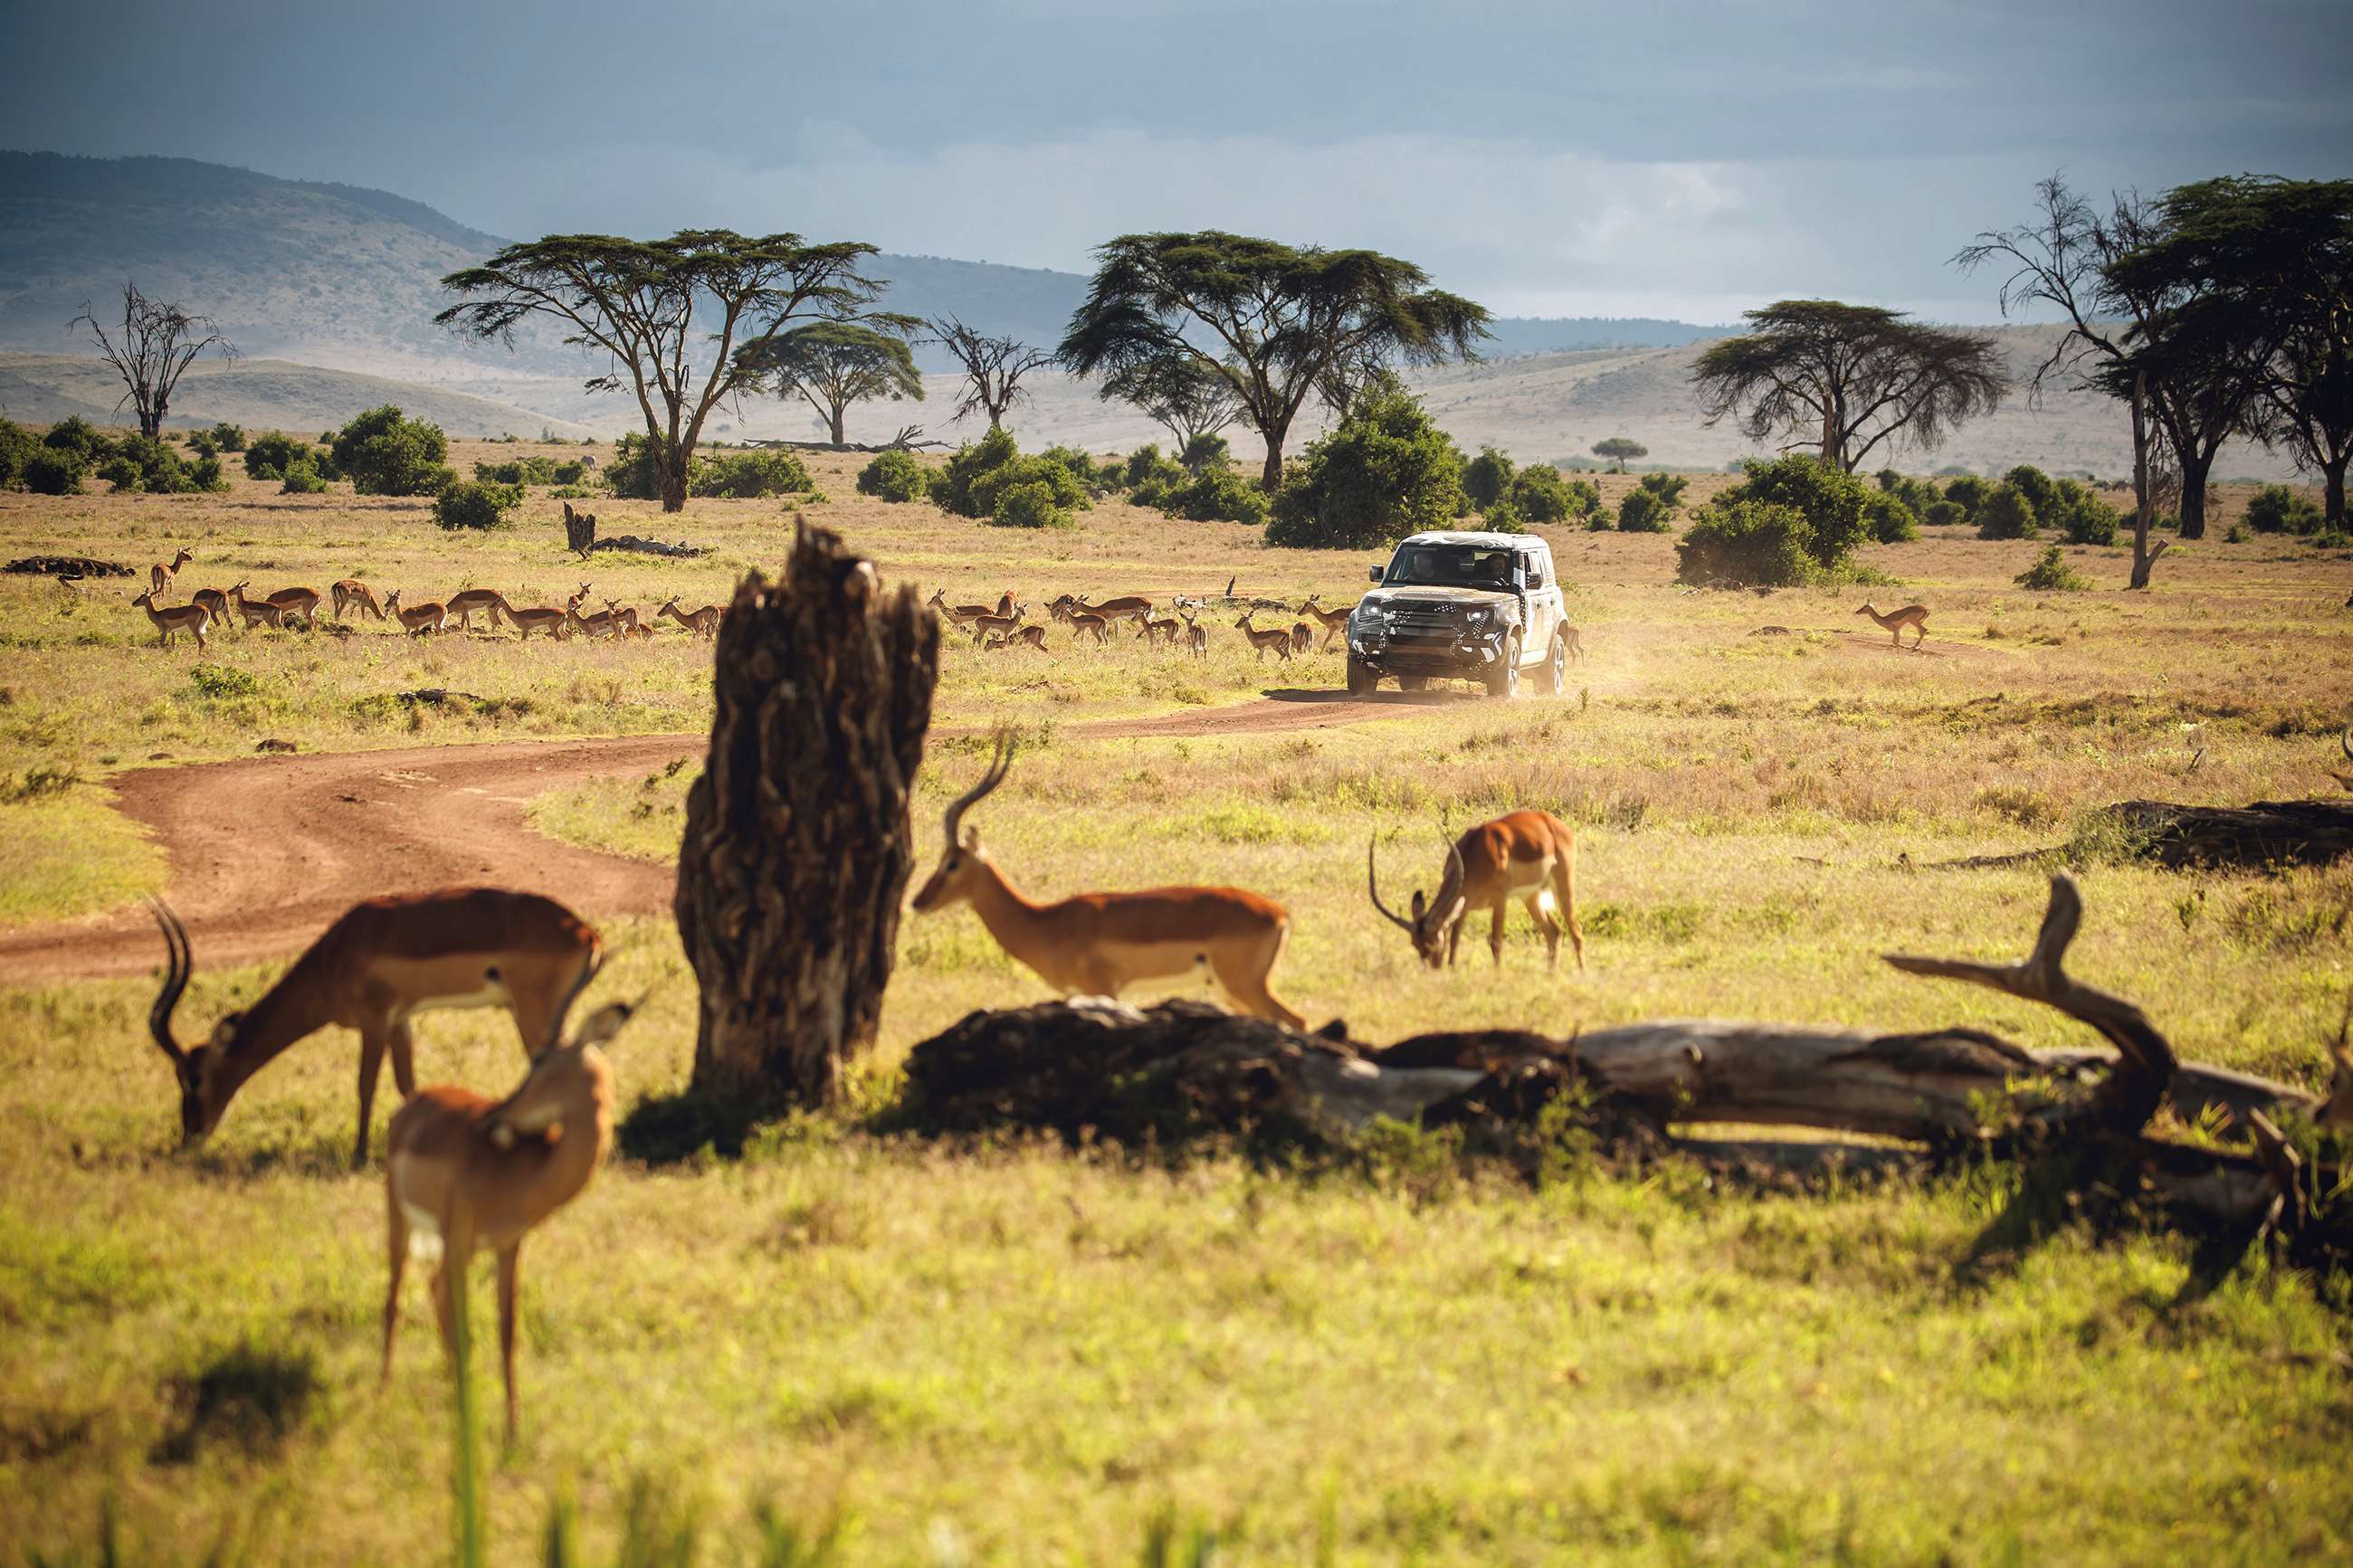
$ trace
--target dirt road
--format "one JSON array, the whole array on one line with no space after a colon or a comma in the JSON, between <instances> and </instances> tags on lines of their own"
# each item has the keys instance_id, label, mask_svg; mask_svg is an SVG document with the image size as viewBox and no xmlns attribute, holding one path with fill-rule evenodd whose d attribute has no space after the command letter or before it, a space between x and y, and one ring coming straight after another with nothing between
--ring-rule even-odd
<instances>
[{"instance_id":1,"label":"dirt road","mask_svg":"<svg viewBox=\"0 0 2353 1568\"><path fill-rule=\"evenodd\" d=\"M111 781L120 809L150 830L169 857L168 896L207 966L293 954L363 896L478 883L545 890L591 917L658 913L670 907L672 869L568 846L532 831L525 812L536 795L588 778L655 771L675 758L701 756L704 735L661 736L467 745L255 759L129 772ZM1383 694L1361 700L1329 692L1280 691L1247 703L1149 718L1076 723L1061 732L1076 738L1168 737L1296 731L1343 725L1466 700L1461 693ZM142 907L78 922L0 933L0 984L142 973L158 963L161 941Z\"/></svg>"}]
</instances>

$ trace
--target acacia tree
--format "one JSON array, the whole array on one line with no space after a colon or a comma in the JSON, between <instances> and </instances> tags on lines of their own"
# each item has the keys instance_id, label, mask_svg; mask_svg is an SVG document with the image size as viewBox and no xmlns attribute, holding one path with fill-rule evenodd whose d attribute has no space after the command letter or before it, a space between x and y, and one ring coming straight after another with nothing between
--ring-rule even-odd
<instances>
[{"instance_id":1,"label":"acacia tree","mask_svg":"<svg viewBox=\"0 0 2353 1568\"><path fill-rule=\"evenodd\" d=\"M1098 391L1101 400L1128 402L1171 433L1176 452L1183 453L1199 437L1215 435L1235 423L1242 414L1232 383L1222 374L1208 370L1193 359L1166 356L1137 361L1113 372Z\"/></svg>"},{"instance_id":2,"label":"acacia tree","mask_svg":"<svg viewBox=\"0 0 2353 1568\"><path fill-rule=\"evenodd\" d=\"M1785 300L1745 313L1755 331L1714 342L1695 359L1692 376L1708 426L1736 413L1740 431L1753 442L1787 435L1782 451L1812 445L1823 462L1852 473L1882 443L1934 449L1952 426L1998 407L2007 385L1999 353L1989 337L1915 322L1905 312L1827 300Z\"/></svg>"},{"instance_id":3,"label":"acacia tree","mask_svg":"<svg viewBox=\"0 0 2353 1568\"><path fill-rule=\"evenodd\" d=\"M2103 216L2053 175L2037 184L2037 213L2031 222L2005 230L1982 232L1953 259L1966 272L1991 263L2010 268L1997 297L2004 314L2041 306L2057 310L2068 323L2031 379L2034 397L2056 376L2128 402L2138 393L2146 419L2165 439L2180 482L2179 528L2184 541L2203 538L2207 479L2223 439L2247 426L2256 395L2260 358L2211 311L2196 308L2198 289L2184 277L2130 261L2164 237L2163 215L2137 195L2116 195ZM2134 586L2147 585L2137 544Z\"/></svg>"},{"instance_id":4,"label":"acacia tree","mask_svg":"<svg viewBox=\"0 0 2353 1568\"><path fill-rule=\"evenodd\" d=\"M1590 449L1594 455L1614 463L1620 472L1623 472L1628 462L1648 456L1648 449L1646 446L1631 438L1623 437L1613 437L1596 443Z\"/></svg>"},{"instance_id":5,"label":"acacia tree","mask_svg":"<svg viewBox=\"0 0 2353 1568\"><path fill-rule=\"evenodd\" d=\"M923 400L923 384L905 337L922 323L912 316L873 314L860 321L818 321L736 350L737 384L773 389L779 397L801 396L824 422L835 447L846 445L845 418L851 404L877 397Z\"/></svg>"},{"instance_id":6,"label":"acacia tree","mask_svg":"<svg viewBox=\"0 0 2353 1568\"><path fill-rule=\"evenodd\" d=\"M469 299L436 315L437 323L480 339L511 342L515 326L542 316L560 323L566 343L605 351L610 368L584 383L591 393L630 388L639 404L664 511L683 509L691 456L711 410L739 386L736 347L765 343L793 321L816 316L851 320L881 293L881 284L859 270L876 247L854 241L808 245L789 232L749 237L726 230L686 230L663 240L643 241L604 236L554 236L505 247L482 266L447 275L441 286ZM700 374L689 356L700 344L711 356Z\"/></svg>"},{"instance_id":7,"label":"acacia tree","mask_svg":"<svg viewBox=\"0 0 2353 1568\"><path fill-rule=\"evenodd\" d=\"M239 352L208 317L188 315L178 304L148 299L131 279L123 284L123 312L119 339L110 335L86 302L84 311L67 325L87 326L101 355L125 382L127 391L115 406L119 410L125 402L133 404L142 437L158 438L179 378L197 356L210 348L233 361Z\"/></svg>"},{"instance_id":8,"label":"acacia tree","mask_svg":"<svg viewBox=\"0 0 2353 1568\"><path fill-rule=\"evenodd\" d=\"M953 316L927 320L923 324L933 335L927 340L947 350L962 369L965 386L951 421L960 420L976 412L986 412L991 430L1000 428L1003 416L1014 405L1030 395L1019 384L1029 373L1053 363L1055 356L1050 351L1034 348L1010 337L994 336L967 326Z\"/></svg>"},{"instance_id":9,"label":"acacia tree","mask_svg":"<svg viewBox=\"0 0 2353 1568\"><path fill-rule=\"evenodd\" d=\"M1263 482L1270 490L1280 485L1284 442L1303 405L1331 376L1358 363L1435 364L1450 358L1473 358L1473 342L1486 336L1490 312L1472 300L1427 287L1427 273L1410 263L1369 250L1307 247L1213 231L1121 236L1102 247L1089 297L1074 314L1060 347L1061 363L1077 374L1119 373L1153 361L1177 361L1225 378L1265 446Z\"/></svg>"}]
</instances>

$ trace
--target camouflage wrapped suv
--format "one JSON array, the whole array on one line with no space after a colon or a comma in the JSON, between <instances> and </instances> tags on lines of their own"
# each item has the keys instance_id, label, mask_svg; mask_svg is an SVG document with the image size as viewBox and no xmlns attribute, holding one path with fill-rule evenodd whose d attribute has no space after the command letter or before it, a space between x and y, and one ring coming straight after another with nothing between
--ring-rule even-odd
<instances>
[{"instance_id":1,"label":"camouflage wrapped suv","mask_svg":"<svg viewBox=\"0 0 2353 1568\"><path fill-rule=\"evenodd\" d=\"M1388 566L1370 571L1377 588L1359 601L1347 622L1347 686L1352 694L1370 693L1384 677L1395 678L1405 690L1421 690L1433 678L1481 680L1491 696L1510 698L1525 673L1549 695L1562 690L1567 657L1564 605L1548 545L1535 536L1451 531L1418 533L1400 542Z\"/></svg>"}]
</instances>

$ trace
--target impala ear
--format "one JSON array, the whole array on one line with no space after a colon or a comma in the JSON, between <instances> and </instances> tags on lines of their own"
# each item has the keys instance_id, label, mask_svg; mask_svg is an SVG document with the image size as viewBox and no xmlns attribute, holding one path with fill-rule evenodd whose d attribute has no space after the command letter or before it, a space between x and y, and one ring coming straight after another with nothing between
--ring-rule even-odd
<instances>
[{"instance_id":1,"label":"impala ear","mask_svg":"<svg viewBox=\"0 0 2353 1568\"><path fill-rule=\"evenodd\" d=\"M610 1004L594 1013L577 1031L574 1043L575 1047L607 1045L633 1017L649 995L649 992L635 1001Z\"/></svg>"},{"instance_id":2,"label":"impala ear","mask_svg":"<svg viewBox=\"0 0 2353 1568\"><path fill-rule=\"evenodd\" d=\"M977 852L982 845L980 836L976 826L967 826L963 828L962 838L962 847L968 851Z\"/></svg>"}]
</instances>

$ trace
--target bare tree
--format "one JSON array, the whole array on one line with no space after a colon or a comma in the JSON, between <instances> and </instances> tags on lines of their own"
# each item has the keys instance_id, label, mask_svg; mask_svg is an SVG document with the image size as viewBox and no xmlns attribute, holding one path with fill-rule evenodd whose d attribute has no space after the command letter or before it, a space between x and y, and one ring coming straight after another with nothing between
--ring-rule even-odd
<instances>
[{"instance_id":1,"label":"bare tree","mask_svg":"<svg viewBox=\"0 0 2353 1568\"><path fill-rule=\"evenodd\" d=\"M1787 434L1786 450L1803 446L1816 447L1821 461L1851 473L1882 443L1934 449L1950 426L1997 407L2007 387L2000 357L1991 338L1912 321L1904 312L1828 300L1785 300L1746 313L1754 331L1711 344L1694 362L1693 376L1708 426L1736 412L1741 432L1754 442Z\"/></svg>"},{"instance_id":2,"label":"bare tree","mask_svg":"<svg viewBox=\"0 0 2353 1568\"><path fill-rule=\"evenodd\" d=\"M123 286L123 314L120 340L111 336L86 302L84 312L69 323L69 327L87 326L104 357L125 381L127 391L115 407L128 402L135 405L142 436L158 437L177 383L195 358L208 349L217 350L225 358L235 360L239 353L207 317L189 315L175 303L150 300L128 279Z\"/></svg>"},{"instance_id":3,"label":"bare tree","mask_svg":"<svg viewBox=\"0 0 2353 1568\"><path fill-rule=\"evenodd\" d=\"M991 429L999 427L1004 416L1015 403L1029 395L1018 384L1028 373L1054 363L1054 351L1031 347L1009 337L992 336L967 326L953 316L926 320L932 342L944 348L956 359L965 377L965 388L951 420L960 420L976 412L986 412Z\"/></svg>"}]
</instances>

